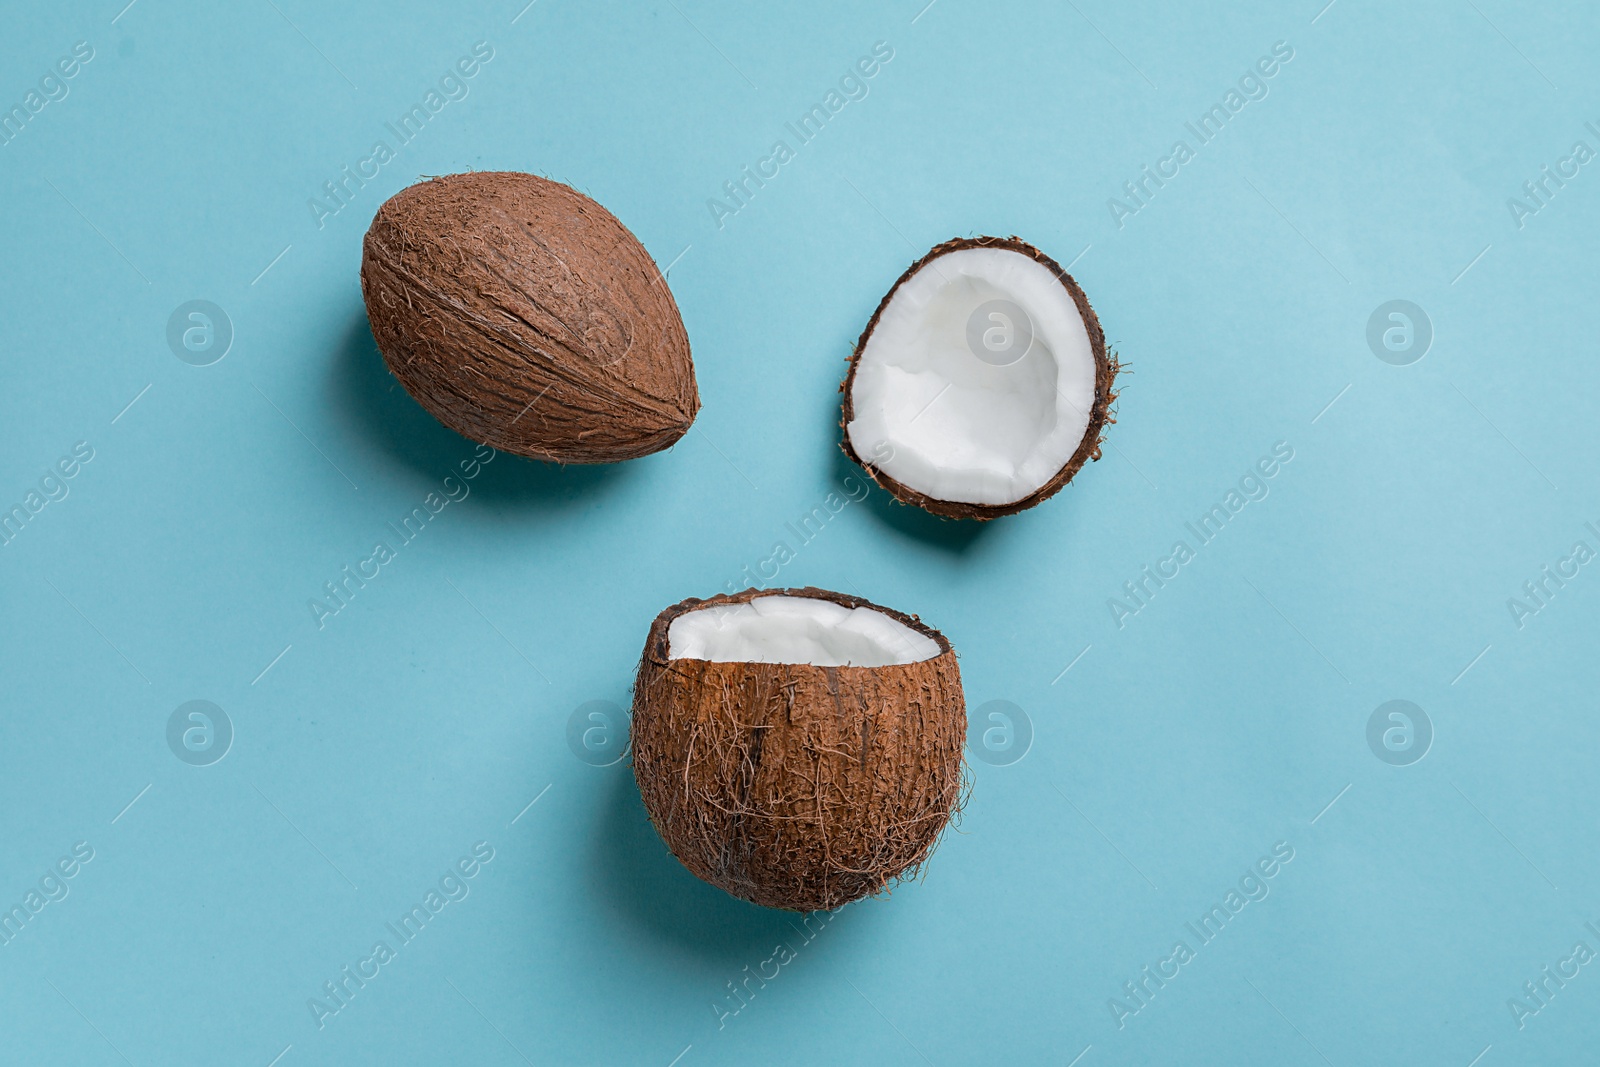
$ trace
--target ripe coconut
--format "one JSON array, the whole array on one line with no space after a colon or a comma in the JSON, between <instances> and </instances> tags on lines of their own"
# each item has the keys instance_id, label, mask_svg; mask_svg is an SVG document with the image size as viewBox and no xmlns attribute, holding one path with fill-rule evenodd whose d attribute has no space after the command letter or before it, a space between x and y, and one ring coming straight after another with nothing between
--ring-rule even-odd
<instances>
[{"instance_id":1,"label":"ripe coconut","mask_svg":"<svg viewBox=\"0 0 1600 1067\"><path fill-rule=\"evenodd\" d=\"M404 189L381 205L364 239L361 282L374 337L391 371L418 402L448 427L474 440L514 454L563 463L605 463L638 457L669 447L686 432L700 407L688 341L675 301L650 256L630 231L600 204L564 185L522 172L479 172L430 179Z\"/></svg>"},{"instance_id":2,"label":"ripe coconut","mask_svg":"<svg viewBox=\"0 0 1600 1067\"><path fill-rule=\"evenodd\" d=\"M921 867L964 795L965 704L954 650L941 634L912 617L846 595L805 587L684 600L662 612L651 626L634 692L632 738L635 775L651 820L673 853L699 878L758 905L802 911L830 909L879 891Z\"/></svg>"},{"instance_id":3,"label":"ripe coconut","mask_svg":"<svg viewBox=\"0 0 1600 1067\"><path fill-rule=\"evenodd\" d=\"M1100 323L1080 287L1051 257L1017 238L962 238L940 244L906 270L880 303L857 344L843 385L843 450L880 485L900 500L945 517L989 519L1027 509L1059 491L1089 459L1098 459L1118 365L1107 352Z\"/></svg>"}]
</instances>

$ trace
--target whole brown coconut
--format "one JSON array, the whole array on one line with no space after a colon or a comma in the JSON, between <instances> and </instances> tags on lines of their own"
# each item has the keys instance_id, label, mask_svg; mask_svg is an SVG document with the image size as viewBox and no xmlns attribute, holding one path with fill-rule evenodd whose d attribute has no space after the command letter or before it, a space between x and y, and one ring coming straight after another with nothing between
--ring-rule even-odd
<instances>
[{"instance_id":1,"label":"whole brown coconut","mask_svg":"<svg viewBox=\"0 0 1600 1067\"><path fill-rule=\"evenodd\" d=\"M650 818L672 852L699 878L758 905L801 911L831 909L882 890L920 868L965 796L965 704L955 654L946 638L919 620L840 593L804 588L745 592L684 601L661 612L651 627L638 672L633 704L632 742L635 776ZM673 624L711 619L713 638L739 646L738 622L716 620L716 611L777 611L799 612L867 609L866 621L910 649L897 658L916 660L876 666L827 666L806 662L753 662L722 651L706 659L683 655L675 642L697 643ZM849 625L821 622L824 642L862 622L860 612ZM768 641L763 659L788 659L781 647Z\"/></svg>"},{"instance_id":2,"label":"whole brown coconut","mask_svg":"<svg viewBox=\"0 0 1600 1067\"><path fill-rule=\"evenodd\" d=\"M361 281L373 334L389 368L415 399L446 426L474 440L514 454L563 463L605 463L644 456L670 446L686 432L700 407L688 341L674 298L643 245L602 205L564 185L522 172L479 172L432 178L401 191L381 206L364 239Z\"/></svg>"},{"instance_id":3,"label":"whole brown coconut","mask_svg":"<svg viewBox=\"0 0 1600 1067\"><path fill-rule=\"evenodd\" d=\"M1105 427L1111 422L1119 362L1107 349L1102 326L1081 287L1054 259L1020 238L982 237L944 241L910 266L882 299L851 354L849 373L841 385L843 452L897 499L943 517L987 520L1028 509L1059 492L1089 460L1098 460Z\"/></svg>"}]
</instances>

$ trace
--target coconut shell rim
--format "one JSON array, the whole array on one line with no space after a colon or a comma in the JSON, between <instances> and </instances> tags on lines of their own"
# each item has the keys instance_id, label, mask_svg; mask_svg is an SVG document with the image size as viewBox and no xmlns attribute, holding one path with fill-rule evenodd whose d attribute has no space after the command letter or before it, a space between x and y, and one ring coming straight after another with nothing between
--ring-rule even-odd
<instances>
[{"instance_id":1,"label":"coconut shell rim","mask_svg":"<svg viewBox=\"0 0 1600 1067\"><path fill-rule=\"evenodd\" d=\"M1115 422L1110 409L1117 397L1113 385L1120 366L1114 355L1108 354L1102 326L1080 285L1057 261L1033 245L1014 235L1007 238L987 236L954 238L938 244L907 268L882 298L849 357L849 371L839 388L842 393L841 448L873 481L903 503L914 505L941 517L984 521L1022 512L1057 494L1088 461L1099 459L1106 424ZM1023 498L1007 504L989 505L943 500L910 488L859 456L851 442L848 427L853 418L853 385L860 359L885 310L902 285L938 257L973 248L999 248L1023 254L1051 271L1073 299L1088 333L1096 366L1095 397L1084 432L1076 451L1049 481Z\"/></svg>"},{"instance_id":2,"label":"coconut shell rim","mask_svg":"<svg viewBox=\"0 0 1600 1067\"><path fill-rule=\"evenodd\" d=\"M881 613L933 640L940 648L939 655L909 664L888 664L874 667L860 666L825 667L806 663L767 663L763 661L724 661L822 671L881 671L924 663L932 663L946 656L957 657L954 648L946 636L916 616L877 604L864 598L812 586L769 589L752 587L736 593L717 594L708 598L689 597L662 610L653 621L646 640L644 657L661 666L676 662L722 662L670 656L670 624L681 616L705 608L746 603L767 596L787 596L828 601L849 608L867 608Z\"/></svg>"}]
</instances>

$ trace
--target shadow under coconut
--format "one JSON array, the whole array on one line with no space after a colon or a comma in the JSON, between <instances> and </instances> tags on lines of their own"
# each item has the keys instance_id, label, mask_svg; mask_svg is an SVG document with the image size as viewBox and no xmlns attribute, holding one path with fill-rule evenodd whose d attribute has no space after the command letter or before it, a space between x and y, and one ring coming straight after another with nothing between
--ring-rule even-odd
<instances>
[{"instance_id":1,"label":"shadow under coconut","mask_svg":"<svg viewBox=\"0 0 1600 1067\"><path fill-rule=\"evenodd\" d=\"M475 443L443 425L410 396L388 369L372 335L364 309L352 317L332 364L332 392L353 423L388 456L433 480L459 473L458 463L474 454ZM613 491L629 478L628 463L562 466L500 452L473 484L469 499L536 509L573 506L600 492Z\"/></svg>"},{"instance_id":2,"label":"shadow under coconut","mask_svg":"<svg viewBox=\"0 0 1600 1067\"><path fill-rule=\"evenodd\" d=\"M800 922L798 914L763 907L740 900L698 879L673 856L650 823L629 765L619 766L609 793L603 800L607 807L590 854L590 887L598 898L611 904L620 916L654 937L711 960L726 962L733 970L769 954L777 941L795 937L792 925Z\"/></svg>"},{"instance_id":3,"label":"shadow under coconut","mask_svg":"<svg viewBox=\"0 0 1600 1067\"><path fill-rule=\"evenodd\" d=\"M900 503L892 494L873 483L862 468L850 460L839 445L838 408L832 410L832 438L830 445L835 482L842 483L844 478L852 476L870 487L864 502L867 510L877 520L904 535L956 555L967 553L995 523L950 519L934 515L917 506Z\"/></svg>"}]
</instances>

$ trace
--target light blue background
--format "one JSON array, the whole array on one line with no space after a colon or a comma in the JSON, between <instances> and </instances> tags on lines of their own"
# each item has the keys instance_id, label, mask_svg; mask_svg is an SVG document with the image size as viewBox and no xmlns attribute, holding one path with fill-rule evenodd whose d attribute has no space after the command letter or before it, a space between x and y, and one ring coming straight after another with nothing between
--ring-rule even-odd
<instances>
[{"instance_id":1,"label":"light blue background","mask_svg":"<svg viewBox=\"0 0 1600 1067\"><path fill-rule=\"evenodd\" d=\"M87 5L7 5L0 99L9 108L79 39L96 56L0 155L4 389L0 391L0 506L10 507L78 440L96 456L0 553L0 903L10 907L78 840L96 856L0 953L1 1060L69 1064L629 1063L1132 1064L1570 1064L1594 1062L1600 968L1586 967L1520 1031L1506 1002L1600 923L1594 654L1600 575L1589 566L1519 630L1505 602L1600 522L1594 414L1600 176L1590 164L1519 230L1505 202L1600 120L1600 15L1576 2L1017 3L731 4L319 4L306 0L115 0ZM854 470L837 453L837 383L863 322L905 264L942 239L1019 233L1073 268L1129 368L1106 456L1045 506L980 528L935 523L872 492L800 549L776 581L853 590L940 626L959 649L970 706L1010 699L1033 719L1033 750L1010 767L975 762L971 803L919 882L842 912L722 1028L711 1005L794 932L787 916L738 903L688 876L649 829L627 765L587 766L565 744L567 716L585 700L624 702L649 620L666 604L723 589ZM503 456L320 631L306 605L473 452L394 387L370 340L357 279L361 234L381 201L419 176L474 168L532 170L575 185L615 211L665 267L691 336L704 410L674 450L612 469L557 469ZM306 1004L478 840L496 857L420 936L319 1031ZM1106 1005L1279 840L1296 858L1122 1030ZM1295 459L1121 630L1106 604L1280 440ZM306 204L479 40L495 58L321 230ZM706 204L880 40L895 58L721 230ZM1279 40L1295 58L1120 230L1106 205ZM202 369L178 361L164 342L168 314L197 297L225 307L237 334L227 358ZM237 731L224 760L196 769L167 749L167 717L193 698L222 705ZM1367 316L1396 297L1420 303L1437 333L1424 360L1396 368L1367 349ZM1424 707L1437 735L1421 762L1393 768L1367 748L1368 715L1396 697Z\"/></svg>"}]
</instances>

